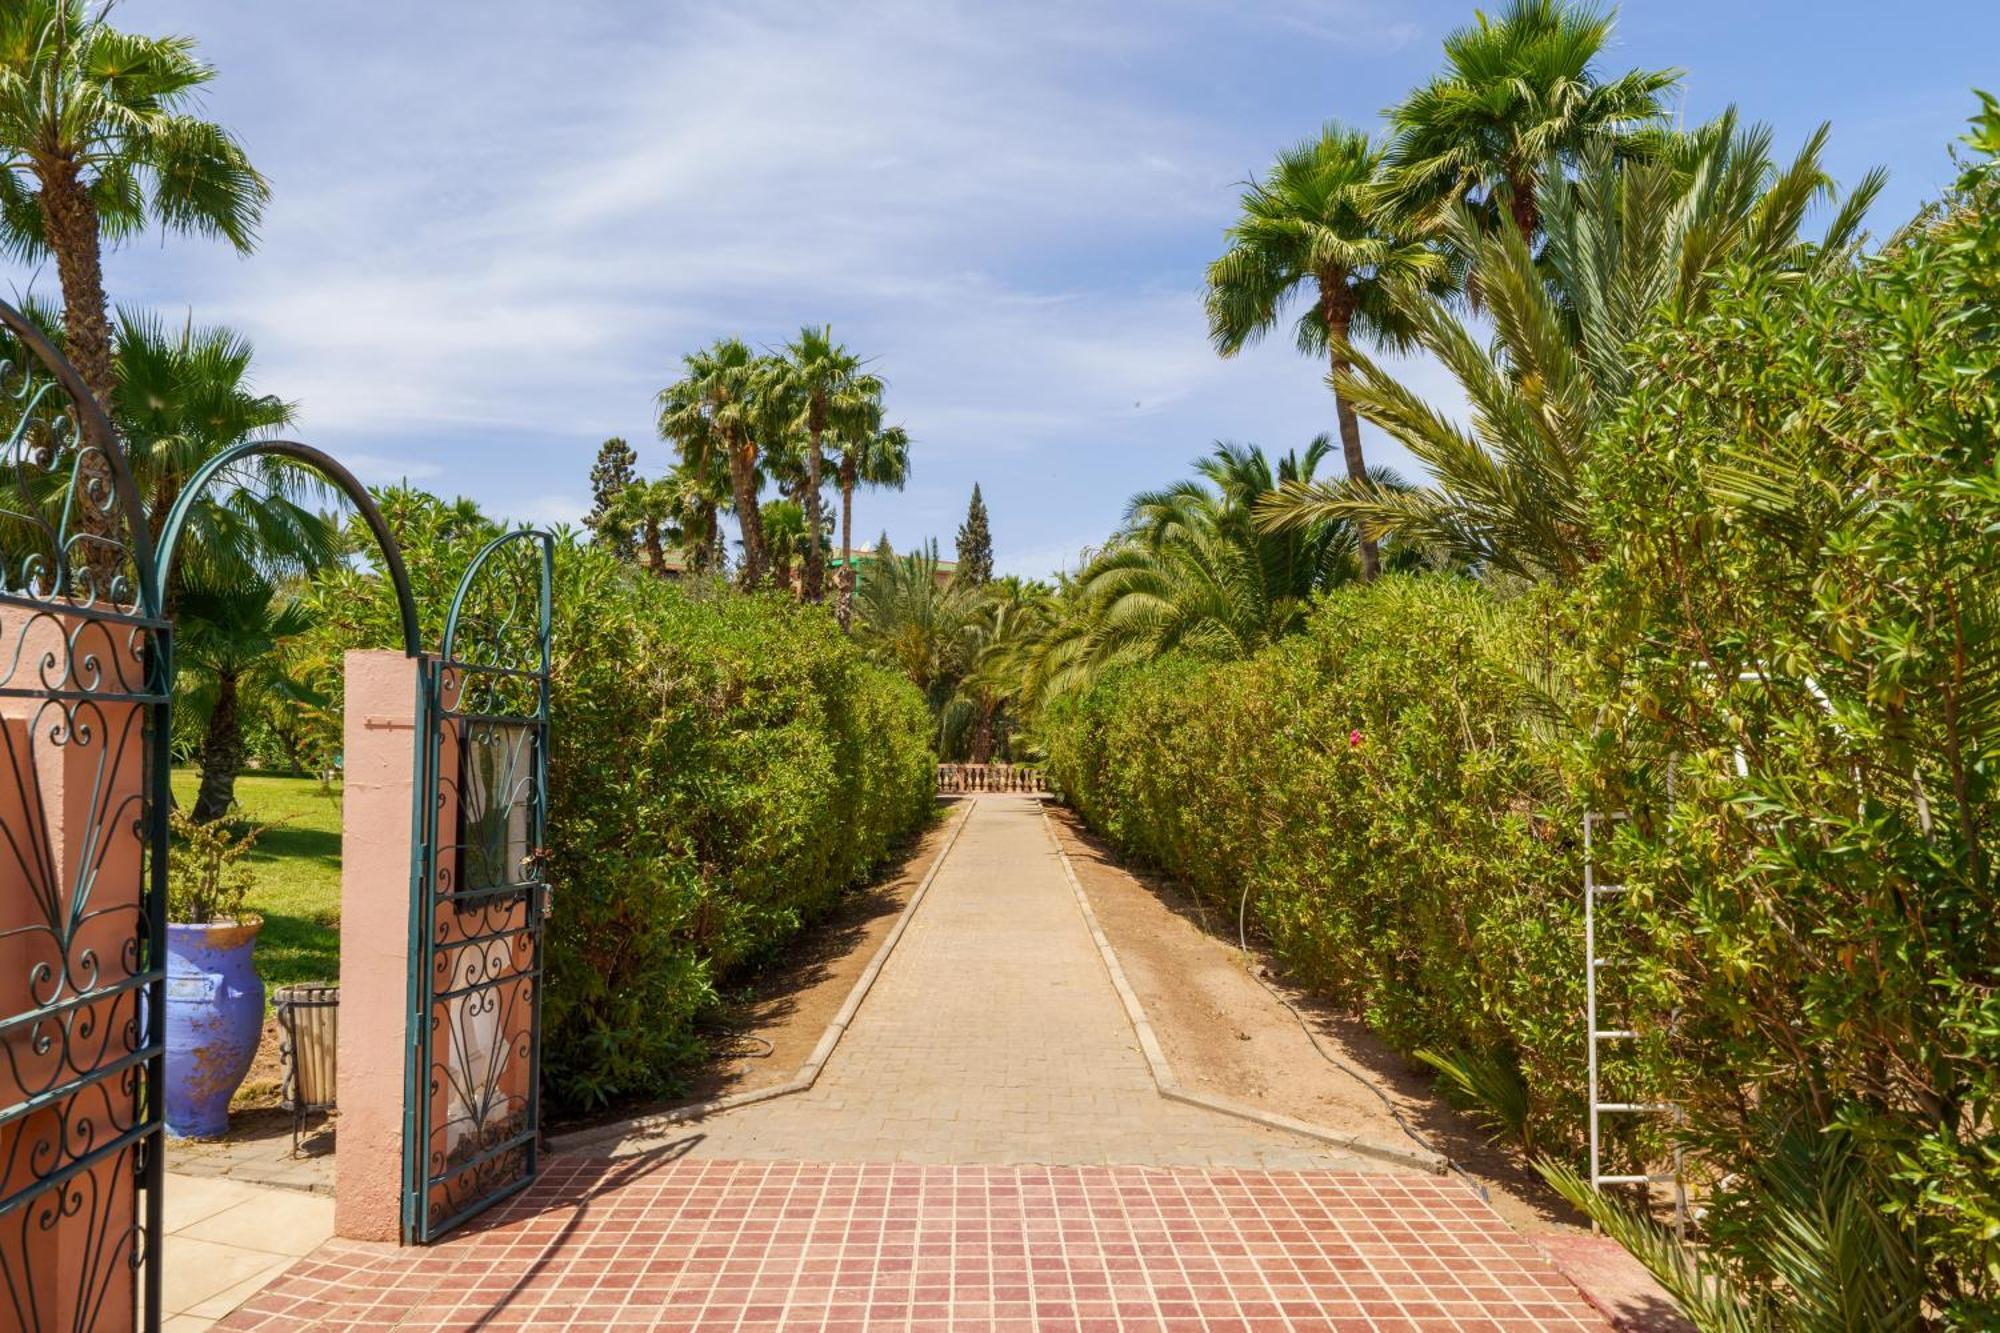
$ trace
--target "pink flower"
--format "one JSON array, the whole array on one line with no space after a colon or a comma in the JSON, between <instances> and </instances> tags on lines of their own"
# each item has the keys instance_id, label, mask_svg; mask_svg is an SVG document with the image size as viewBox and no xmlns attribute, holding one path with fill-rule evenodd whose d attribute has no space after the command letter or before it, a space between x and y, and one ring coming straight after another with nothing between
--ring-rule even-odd
<instances>
[{"instance_id":1,"label":"pink flower","mask_svg":"<svg viewBox=\"0 0 2000 1333\"><path fill-rule=\"evenodd\" d=\"M1359 747L1362 743L1363 737L1362 732L1358 729L1354 729L1349 732L1348 740L1351 747Z\"/></svg>"}]
</instances>

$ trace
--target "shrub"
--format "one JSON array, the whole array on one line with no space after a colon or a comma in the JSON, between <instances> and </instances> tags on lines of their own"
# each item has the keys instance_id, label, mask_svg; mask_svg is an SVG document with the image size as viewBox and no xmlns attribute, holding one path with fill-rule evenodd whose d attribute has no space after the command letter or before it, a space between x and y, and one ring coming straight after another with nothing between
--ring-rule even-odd
<instances>
[{"instance_id":1,"label":"shrub","mask_svg":"<svg viewBox=\"0 0 2000 1333\"><path fill-rule=\"evenodd\" d=\"M1994 986L2000 929L1994 913L2000 722L2000 177L1977 167L1944 207L1851 276L1823 286L1740 278L1704 319L1650 338L1628 403L1598 445L1592 475L1608 549L1588 588L1603 775L1637 813L1618 845L1651 948L1642 982L1653 1013L1678 1012L1652 1079L1687 1106L1690 1141L1719 1174L1710 1233L1748 1287L1811 1314L1817 1286L1784 1265L1800 1249L1879 1275L1908 1273L1903 1308L1876 1307L1870 1327L1914 1327L1937 1313L1971 1327L2000 1327L2000 1005ZM1801 1153L1814 1188L1761 1168ZM1815 1194L1834 1182L1857 1202L1850 1220Z\"/></svg>"}]
</instances>

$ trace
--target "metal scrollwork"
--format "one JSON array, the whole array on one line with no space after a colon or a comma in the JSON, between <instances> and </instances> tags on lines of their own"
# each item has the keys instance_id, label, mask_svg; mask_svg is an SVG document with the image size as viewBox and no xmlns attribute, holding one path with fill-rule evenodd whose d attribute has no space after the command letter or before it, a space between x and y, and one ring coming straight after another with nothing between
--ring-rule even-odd
<instances>
[{"instance_id":1,"label":"metal scrollwork","mask_svg":"<svg viewBox=\"0 0 2000 1333\"><path fill-rule=\"evenodd\" d=\"M413 1239L427 1242L525 1185L535 1175L539 1126L539 1020L543 925L548 894L545 842L552 539L523 530L499 538L473 559L450 610L439 656L426 664L423 778L419 793L421 977L413 982L419 1055L413 1090L408 1229Z\"/></svg>"},{"instance_id":2,"label":"metal scrollwork","mask_svg":"<svg viewBox=\"0 0 2000 1333\"><path fill-rule=\"evenodd\" d=\"M15 1328L81 1330L125 1322L158 1325L158 1273L145 1262L160 1221L159 1083L163 1056L164 812L168 626L161 617L148 530L133 477L109 422L75 372L29 320L0 302L0 1289Z\"/></svg>"}]
</instances>

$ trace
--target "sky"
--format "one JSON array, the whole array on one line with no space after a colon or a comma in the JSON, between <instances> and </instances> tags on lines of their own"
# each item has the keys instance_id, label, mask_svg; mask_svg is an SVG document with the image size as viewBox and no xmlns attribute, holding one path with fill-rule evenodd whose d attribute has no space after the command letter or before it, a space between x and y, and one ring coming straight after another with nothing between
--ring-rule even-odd
<instances>
[{"instance_id":1,"label":"sky","mask_svg":"<svg viewBox=\"0 0 2000 1333\"><path fill-rule=\"evenodd\" d=\"M244 4L239 0L121 0L120 27L191 34L218 71L204 110L237 132L275 192L253 256L198 238L147 236L107 260L113 302L240 328L257 346L255 386L299 404L294 436L330 449L371 484L406 479L520 521L576 522L589 507L587 472L602 439L625 436L650 474L671 461L653 429L653 402L686 353L728 333L771 348L822 322L888 381L887 410L914 438L910 485L856 497L856 542L886 530L899 550L936 536L948 554L974 482L983 487L1001 572L1047 575L1114 528L1129 493L1175 479L1219 438L1294 449L1334 424L1323 372L1282 334L1228 361L1208 346L1200 290L1246 178L1330 117L1363 127L1439 65L1441 37L1473 16L1468 0L1151 0L1013 0L961 3L428 0L420 4ZM1689 121L1734 104L1792 148L1823 119L1834 123L1828 163L1843 182L1880 163L1892 180L1871 221L1884 232L1941 188L1976 85L2000 89L2000 5L1988 0L1864 5L1855 0L1629 0L1605 68L1682 67ZM10 266L12 292L55 293L55 272ZM1435 365L1407 363L1408 378L1444 404L1454 396ZM1416 472L1410 460L1370 429L1369 459Z\"/></svg>"}]
</instances>

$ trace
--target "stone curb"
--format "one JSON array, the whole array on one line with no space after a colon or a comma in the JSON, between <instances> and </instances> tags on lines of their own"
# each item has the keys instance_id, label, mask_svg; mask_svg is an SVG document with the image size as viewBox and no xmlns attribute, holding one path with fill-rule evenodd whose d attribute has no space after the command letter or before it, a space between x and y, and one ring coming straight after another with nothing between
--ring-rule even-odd
<instances>
[{"instance_id":1,"label":"stone curb","mask_svg":"<svg viewBox=\"0 0 2000 1333\"><path fill-rule=\"evenodd\" d=\"M572 1152L627 1140L660 1135L685 1122L808 1090L813 1086L914 915L969 820L976 799L966 801L954 827L895 922L860 975L810 1055L791 1078L782 1084L736 1093L698 1103L550 1137L545 1143L550 1153Z\"/></svg>"},{"instance_id":2,"label":"stone curb","mask_svg":"<svg viewBox=\"0 0 2000 1333\"><path fill-rule=\"evenodd\" d=\"M1102 928L1044 806L1041 815L1044 828L1136 1036L1159 1094L1164 1098L1309 1138L1359 1155L1439 1175L1447 1174L1450 1165L1444 1156L1424 1150L1384 1144L1359 1136L1349 1135L1223 1097L1186 1088L1174 1076L1155 1033Z\"/></svg>"}]
</instances>

